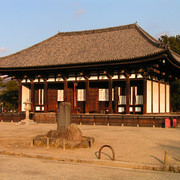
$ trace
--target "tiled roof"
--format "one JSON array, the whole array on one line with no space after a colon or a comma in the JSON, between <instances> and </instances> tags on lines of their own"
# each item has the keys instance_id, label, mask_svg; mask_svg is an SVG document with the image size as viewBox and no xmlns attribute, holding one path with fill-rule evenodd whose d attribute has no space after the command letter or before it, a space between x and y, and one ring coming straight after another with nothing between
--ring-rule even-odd
<instances>
[{"instance_id":1,"label":"tiled roof","mask_svg":"<svg viewBox=\"0 0 180 180\"><path fill-rule=\"evenodd\" d=\"M59 33L52 37L44 41L33 46L11 55L4 57L0 58L0 68L12 68L31 67L54 66L58 66L70 64L94 63L99 62L116 61L129 60L133 61L135 59L153 55L165 52L165 49L160 47L159 42L147 33L136 24L130 24L130 25L94 30L74 32L65 32Z\"/></svg>"}]
</instances>

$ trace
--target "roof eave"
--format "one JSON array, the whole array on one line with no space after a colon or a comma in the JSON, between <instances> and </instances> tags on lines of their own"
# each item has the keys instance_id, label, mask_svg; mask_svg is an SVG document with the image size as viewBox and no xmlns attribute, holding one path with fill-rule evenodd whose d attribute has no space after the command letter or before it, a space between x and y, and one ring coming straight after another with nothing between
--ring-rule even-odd
<instances>
[{"instance_id":1,"label":"roof eave","mask_svg":"<svg viewBox=\"0 0 180 180\"><path fill-rule=\"evenodd\" d=\"M50 70L61 70L72 69L92 67L107 66L112 66L121 65L130 64L141 63L150 61L157 60L161 58L164 58L165 53L164 52L166 51L162 51L162 52L151 55L149 55L141 57L128 59L118 60L101 61L99 62L84 63L72 64L55 65L41 66L25 67L21 67L13 68L15 67L7 68L0 68L0 71L1 73L10 71L11 73L14 72L21 72L25 71L27 72L39 70L41 71Z\"/></svg>"}]
</instances>

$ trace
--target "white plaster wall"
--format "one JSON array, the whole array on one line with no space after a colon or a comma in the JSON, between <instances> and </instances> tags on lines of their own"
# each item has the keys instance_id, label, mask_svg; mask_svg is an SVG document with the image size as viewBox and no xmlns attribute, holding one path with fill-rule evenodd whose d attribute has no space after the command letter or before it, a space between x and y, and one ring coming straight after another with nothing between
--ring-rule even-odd
<instances>
[{"instance_id":1,"label":"white plaster wall","mask_svg":"<svg viewBox=\"0 0 180 180\"><path fill-rule=\"evenodd\" d=\"M56 78L56 81L64 81L63 78L59 77L61 78Z\"/></svg>"},{"instance_id":2,"label":"white plaster wall","mask_svg":"<svg viewBox=\"0 0 180 180\"><path fill-rule=\"evenodd\" d=\"M69 81L75 81L75 77L70 77L66 80Z\"/></svg>"},{"instance_id":3,"label":"white plaster wall","mask_svg":"<svg viewBox=\"0 0 180 180\"><path fill-rule=\"evenodd\" d=\"M118 112L121 112L119 113L124 112L124 107L118 107Z\"/></svg>"},{"instance_id":4,"label":"white plaster wall","mask_svg":"<svg viewBox=\"0 0 180 180\"><path fill-rule=\"evenodd\" d=\"M144 77L140 74L137 74L137 78L142 78Z\"/></svg>"},{"instance_id":5,"label":"white plaster wall","mask_svg":"<svg viewBox=\"0 0 180 180\"><path fill-rule=\"evenodd\" d=\"M24 101L25 103L28 99L30 102L30 89L25 86L22 85L22 111L26 111L23 109L25 108Z\"/></svg>"},{"instance_id":6,"label":"white plaster wall","mask_svg":"<svg viewBox=\"0 0 180 180\"><path fill-rule=\"evenodd\" d=\"M165 85L161 83L160 86L160 113L165 113Z\"/></svg>"},{"instance_id":7,"label":"white plaster wall","mask_svg":"<svg viewBox=\"0 0 180 180\"><path fill-rule=\"evenodd\" d=\"M88 79L91 80L98 80L98 76L92 76Z\"/></svg>"},{"instance_id":8,"label":"white plaster wall","mask_svg":"<svg viewBox=\"0 0 180 180\"><path fill-rule=\"evenodd\" d=\"M85 78L83 77L77 77L77 81L85 80Z\"/></svg>"},{"instance_id":9,"label":"white plaster wall","mask_svg":"<svg viewBox=\"0 0 180 180\"><path fill-rule=\"evenodd\" d=\"M135 78L135 74L130 74L132 75L128 78L132 79L130 78Z\"/></svg>"},{"instance_id":10,"label":"white plaster wall","mask_svg":"<svg viewBox=\"0 0 180 180\"><path fill-rule=\"evenodd\" d=\"M135 112L141 112L141 107L135 107Z\"/></svg>"},{"instance_id":11,"label":"white plaster wall","mask_svg":"<svg viewBox=\"0 0 180 180\"><path fill-rule=\"evenodd\" d=\"M170 104L169 100L170 96L170 86L168 85L166 85L166 112L169 113L170 111Z\"/></svg>"},{"instance_id":12,"label":"white plaster wall","mask_svg":"<svg viewBox=\"0 0 180 180\"><path fill-rule=\"evenodd\" d=\"M111 78L114 79L118 79L118 75L115 75Z\"/></svg>"},{"instance_id":13,"label":"white plaster wall","mask_svg":"<svg viewBox=\"0 0 180 180\"><path fill-rule=\"evenodd\" d=\"M38 79L35 79L34 82L38 82Z\"/></svg>"},{"instance_id":14,"label":"white plaster wall","mask_svg":"<svg viewBox=\"0 0 180 180\"><path fill-rule=\"evenodd\" d=\"M147 113L152 113L151 102L152 93L151 90L151 81L149 80L147 80Z\"/></svg>"},{"instance_id":15,"label":"white plaster wall","mask_svg":"<svg viewBox=\"0 0 180 180\"><path fill-rule=\"evenodd\" d=\"M55 78L50 78L46 81L51 82L55 82Z\"/></svg>"},{"instance_id":16,"label":"white plaster wall","mask_svg":"<svg viewBox=\"0 0 180 180\"><path fill-rule=\"evenodd\" d=\"M118 96L118 105L126 105L126 96Z\"/></svg>"},{"instance_id":17,"label":"white plaster wall","mask_svg":"<svg viewBox=\"0 0 180 180\"><path fill-rule=\"evenodd\" d=\"M159 90L158 86L159 86L157 82L153 82L153 113L159 113Z\"/></svg>"},{"instance_id":18,"label":"white plaster wall","mask_svg":"<svg viewBox=\"0 0 180 180\"><path fill-rule=\"evenodd\" d=\"M120 75L120 79L125 79L125 76L124 75Z\"/></svg>"},{"instance_id":19,"label":"white plaster wall","mask_svg":"<svg viewBox=\"0 0 180 180\"><path fill-rule=\"evenodd\" d=\"M107 76L99 76L99 80L109 79L108 78Z\"/></svg>"},{"instance_id":20,"label":"white plaster wall","mask_svg":"<svg viewBox=\"0 0 180 180\"><path fill-rule=\"evenodd\" d=\"M141 105L143 105L143 95L136 95L136 104Z\"/></svg>"}]
</instances>

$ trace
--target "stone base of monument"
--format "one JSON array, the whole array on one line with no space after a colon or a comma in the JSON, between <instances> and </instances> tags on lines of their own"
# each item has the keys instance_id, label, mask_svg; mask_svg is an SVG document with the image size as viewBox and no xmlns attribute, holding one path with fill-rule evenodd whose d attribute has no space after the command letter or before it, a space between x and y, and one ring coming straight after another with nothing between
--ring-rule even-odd
<instances>
[{"instance_id":1,"label":"stone base of monument","mask_svg":"<svg viewBox=\"0 0 180 180\"><path fill-rule=\"evenodd\" d=\"M19 125L33 125L37 123L32 120L28 119L23 119L25 120L22 120L16 124Z\"/></svg>"},{"instance_id":2,"label":"stone base of monument","mask_svg":"<svg viewBox=\"0 0 180 180\"><path fill-rule=\"evenodd\" d=\"M47 133L47 135L40 135L36 136L33 140L34 142L34 146L45 146L61 148L66 149L67 149L86 148L91 147L95 140L93 137L88 137L82 136L82 133L80 129L74 124L70 124L66 131L66 132L63 130L52 130Z\"/></svg>"}]
</instances>

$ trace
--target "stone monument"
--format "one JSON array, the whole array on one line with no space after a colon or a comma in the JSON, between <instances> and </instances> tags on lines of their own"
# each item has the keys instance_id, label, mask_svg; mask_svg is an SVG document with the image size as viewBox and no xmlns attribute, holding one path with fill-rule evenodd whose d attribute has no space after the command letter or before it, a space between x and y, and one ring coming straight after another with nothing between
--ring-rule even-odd
<instances>
[{"instance_id":1,"label":"stone monument","mask_svg":"<svg viewBox=\"0 0 180 180\"><path fill-rule=\"evenodd\" d=\"M81 131L77 126L76 124L71 124L71 104L67 102L62 102L59 107L59 111L57 117L57 130L51 130L46 134L48 135L40 135L36 136L33 140L35 146L43 146L45 145L55 147L60 147L64 149L68 149L83 148L91 147L91 146L94 141L94 139L95 138L82 136L82 132Z\"/></svg>"},{"instance_id":2,"label":"stone monument","mask_svg":"<svg viewBox=\"0 0 180 180\"><path fill-rule=\"evenodd\" d=\"M62 102L59 107L59 112L57 116L57 130L63 133L65 133L67 131L68 127L71 123L71 104L67 102Z\"/></svg>"}]
</instances>

